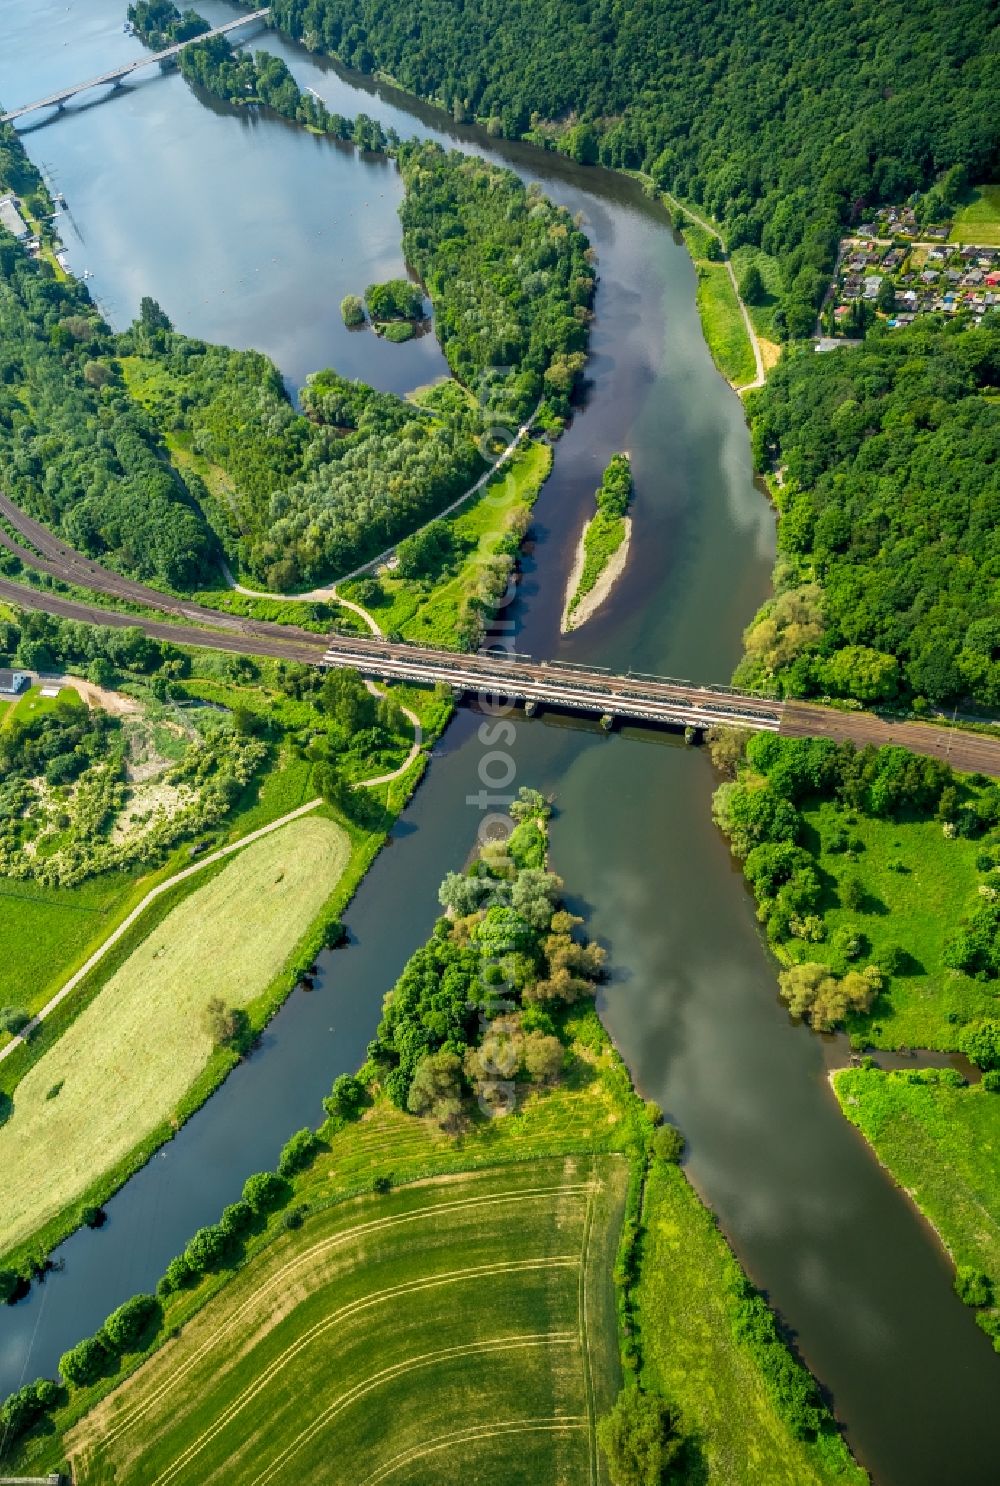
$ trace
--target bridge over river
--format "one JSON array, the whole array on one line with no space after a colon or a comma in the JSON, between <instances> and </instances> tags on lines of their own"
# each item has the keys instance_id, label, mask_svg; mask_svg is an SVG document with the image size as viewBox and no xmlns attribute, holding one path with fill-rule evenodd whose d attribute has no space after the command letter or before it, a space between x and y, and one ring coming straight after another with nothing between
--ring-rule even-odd
<instances>
[{"instance_id":1,"label":"bridge over river","mask_svg":"<svg viewBox=\"0 0 1000 1486\"><path fill-rule=\"evenodd\" d=\"M61 108L70 99L80 93L105 85L117 86L135 71L172 58L192 43L228 33L251 22L269 19L269 7L265 7L230 21L198 36L173 45L161 51L140 57L97 76L61 89L42 98L16 108L0 116L0 122L9 123L37 110L49 107Z\"/></svg>"},{"instance_id":2,"label":"bridge over river","mask_svg":"<svg viewBox=\"0 0 1000 1486\"><path fill-rule=\"evenodd\" d=\"M0 525L0 544L25 566L71 587L103 596L105 600L162 612L164 619L98 606L67 595L0 578L0 596L19 606L97 625L138 628L151 637L185 645L286 660L321 667L352 667L371 679L446 685L458 693L477 695L488 705L495 696L522 702L529 712L545 706L607 720L691 728L700 734L710 726L727 724L803 737L828 737L861 745L899 744L921 754L943 758L962 770L1000 776L1000 732L983 733L754 694L723 685L707 685L630 671L620 675L598 667L547 661L505 651L459 653L379 638L329 634L231 613L156 589L114 572L76 550L0 491L0 519L19 532L19 541Z\"/></svg>"}]
</instances>

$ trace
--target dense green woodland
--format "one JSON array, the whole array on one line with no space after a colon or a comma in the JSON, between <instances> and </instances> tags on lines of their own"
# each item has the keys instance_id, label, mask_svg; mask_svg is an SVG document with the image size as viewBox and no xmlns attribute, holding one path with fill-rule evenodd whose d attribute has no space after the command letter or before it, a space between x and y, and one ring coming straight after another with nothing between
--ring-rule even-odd
<instances>
[{"instance_id":1,"label":"dense green woodland","mask_svg":"<svg viewBox=\"0 0 1000 1486\"><path fill-rule=\"evenodd\" d=\"M916 325L906 330L870 333L863 348L816 356L810 348L784 359L750 403L757 468L779 470L779 560L776 598L767 604L748 633L744 681L777 683L790 695L827 694L877 701L898 696L944 702L970 695L987 706L1000 706L1000 616L997 605L1000 550L1000 324L994 315L979 329Z\"/></svg>"},{"instance_id":2,"label":"dense green woodland","mask_svg":"<svg viewBox=\"0 0 1000 1486\"><path fill-rule=\"evenodd\" d=\"M567 212L550 204L535 184L526 189L517 176L456 152L446 155L434 144L401 145L398 155L406 192L401 208L404 255L426 285L435 309L437 334L453 374L466 385L475 385L483 402L498 414L521 422L544 394L551 414L567 413L570 395L585 361L594 277L588 241Z\"/></svg>"},{"instance_id":3,"label":"dense green woodland","mask_svg":"<svg viewBox=\"0 0 1000 1486\"><path fill-rule=\"evenodd\" d=\"M156 429L120 386L107 359L115 350L115 340L97 314L84 288L72 281L57 281L48 266L31 260L6 234L0 234L0 467L9 496L48 524L61 529L72 543L95 555L110 554L124 569L178 586L195 586L211 569L214 544L210 531L182 479L168 463Z\"/></svg>"},{"instance_id":4,"label":"dense green woodland","mask_svg":"<svg viewBox=\"0 0 1000 1486\"><path fill-rule=\"evenodd\" d=\"M900 199L950 166L963 165L971 178L988 178L997 166L1000 122L996 91L1000 45L991 10L969 0L944 5L938 0L857 0L852 6L829 0L804 5L778 0L644 0L417 0L402 7L385 0L274 0L272 20L314 49L335 52L349 67L388 73L406 89L440 102L458 118L476 117L505 137L553 138L578 160L649 171L658 185L705 207L724 224L730 247L754 241L779 258L782 267L784 324L792 335L807 335L834 256L839 223L867 201Z\"/></svg>"},{"instance_id":5,"label":"dense green woodland","mask_svg":"<svg viewBox=\"0 0 1000 1486\"><path fill-rule=\"evenodd\" d=\"M485 467L479 444L500 413L520 420L545 396L541 414L552 427L569 411L570 394L585 357L593 277L586 239L567 215L505 171L432 146L403 149L405 245L429 282L448 360L480 400L455 395L426 409L324 370L311 378L301 394L303 413L293 409L274 363L260 353L234 351L178 334L153 300L144 300L138 321L123 335L111 334L79 283L57 280L48 264L30 259L7 235L0 236L0 470L10 495L78 547L126 571L184 589L209 582L221 543L245 571L281 590L322 581L375 557L468 489ZM26 166L7 135L12 180ZM524 266L523 278L506 270L508 258Z\"/></svg>"}]
</instances>

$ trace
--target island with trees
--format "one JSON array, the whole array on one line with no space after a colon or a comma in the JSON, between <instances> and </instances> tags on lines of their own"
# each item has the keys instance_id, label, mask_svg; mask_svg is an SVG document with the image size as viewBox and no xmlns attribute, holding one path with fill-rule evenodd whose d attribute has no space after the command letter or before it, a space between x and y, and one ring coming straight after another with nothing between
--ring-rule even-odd
<instances>
[{"instance_id":1,"label":"island with trees","mask_svg":"<svg viewBox=\"0 0 1000 1486\"><path fill-rule=\"evenodd\" d=\"M596 514L585 524L568 584L561 626L564 633L578 627L591 617L605 600L626 565L631 533L631 521L627 512L632 493L631 461L627 453L619 453L612 456L603 474L601 484L595 494Z\"/></svg>"},{"instance_id":2,"label":"island with trees","mask_svg":"<svg viewBox=\"0 0 1000 1486\"><path fill-rule=\"evenodd\" d=\"M429 288L439 335L453 371L470 395L442 396L428 409L323 370L309 379L296 412L276 367L260 352L239 352L183 336L153 300L144 299L137 322L120 336L108 330L80 283L59 279L10 240L0 243L0 355L9 371L0 382L0 455L9 470L8 494L27 512L57 527L72 545L128 573L183 591L209 588L222 551L234 568L282 593L317 584L362 566L473 488L520 425L534 417L545 428L561 428L585 360L594 274L586 238L569 215L507 171L428 144L402 148L404 251ZM406 279L368 289L373 318L422 309L421 291ZM521 256L523 278L501 272L505 254ZM463 273L453 273L455 252L461 252Z\"/></svg>"},{"instance_id":3,"label":"island with trees","mask_svg":"<svg viewBox=\"0 0 1000 1486\"><path fill-rule=\"evenodd\" d=\"M522 787L511 807L511 830L440 884L441 916L386 998L384 1015L362 1068L334 1079L318 1130L305 1127L289 1137L274 1169L249 1176L240 1196L171 1259L154 1291L130 1298L60 1358L59 1379L28 1383L2 1405L4 1463L33 1473L67 1464L80 1486L110 1474L125 1486L184 1463L205 1475L289 1464L301 1475L328 1462L331 1423L344 1470L370 1472L457 1430L467 1466L504 1448L527 1480L605 1473L616 1486L650 1486L672 1468L719 1469L752 1428L763 1468L800 1486L862 1486L868 1476L855 1465L817 1388L681 1171L684 1136L636 1093L592 1006L605 955L562 903L564 886L548 861L548 805L539 792ZM485 1393L497 1418L524 1421L512 1442L482 1417ZM688 1362L703 1355L710 1334L714 1385L706 1389ZM351 1389L354 1407L343 1419L329 1413L342 1389ZM379 1427L385 1402L398 1409L393 1430ZM268 1297L291 1281L288 1303L275 1308ZM270 1386L276 1354L289 1388ZM190 1387L190 1371L208 1363L201 1385ZM360 1381L386 1367L379 1389ZM336 1328L337 1347L312 1345Z\"/></svg>"}]
</instances>

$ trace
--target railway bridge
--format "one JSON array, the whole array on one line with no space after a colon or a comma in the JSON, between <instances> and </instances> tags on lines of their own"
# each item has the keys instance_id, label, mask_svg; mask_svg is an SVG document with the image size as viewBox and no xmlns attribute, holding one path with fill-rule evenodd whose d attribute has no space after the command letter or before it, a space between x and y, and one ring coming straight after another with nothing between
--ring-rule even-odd
<instances>
[{"instance_id":1,"label":"railway bridge","mask_svg":"<svg viewBox=\"0 0 1000 1486\"><path fill-rule=\"evenodd\" d=\"M60 89L41 98L0 115L0 122L9 123L37 110L51 107L62 108L67 101L78 94L104 85L119 86L125 78L140 69L173 58L188 45L230 32L255 21L268 21L270 7L265 7L216 27L210 31L171 46L158 52L142 56L118 67L79 83Z\"/></svg>"},{"instance_id":2,"label":"railway bridge","mask_svg":"<svg viewBox=\"0 0 1000 1486\"><path fill-rule=\"evenodd\" d=\"M1000 777L1000 729L974 731L765 696L720 685L706 685L629 670L620 675L601 668L494 651L466 654L388 640L380 636L326 635L307 629L223 611L125 578L78 552L0 492L0 521L18 533L20 541L0 524L0 543L27 569L132 608L132 612L97 605L71 595L0 577L0 597L19 607L98 625L136 628L158 640L252 656L264 656L322 668L351 666L368 678L446 685L456 692L478 698L488 708L505 699L522 702L529 713L542 705L591 717L695 729L727 724L799 737L825 737L861 746L894 744L951 762L957 769Z\"/></svg>"}]
</instances>

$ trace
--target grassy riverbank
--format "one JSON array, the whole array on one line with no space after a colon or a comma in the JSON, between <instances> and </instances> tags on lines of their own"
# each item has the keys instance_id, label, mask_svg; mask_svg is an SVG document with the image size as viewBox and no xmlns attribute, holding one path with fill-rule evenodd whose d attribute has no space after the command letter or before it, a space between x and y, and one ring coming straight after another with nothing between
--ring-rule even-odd
<instances>
[{"instance_id":1,"label":"grassy riverbank","mask_svg":"<svg viewBox=\"0 0 1000 1486\"><path fill-rule=\"evenodd\" d=\"M564 632L575 628L589 618L606 596L624 564L630 533L630 522L625 513L632 494L631 465L627 454L615 454L609 461L595 496L597 511L584 528L569 585L561 627Z\"/></svg>"},{"instance_id":2,"label":"grassy riverbank","mask_svg":"<svg viewBox=\"0 0 1000 1486\"><path fill-rule=\"evenodd\" d=\"M545 839L544 815L526 820L511 840L510 859L488 858L526 912L519 938L527 981L509 1010L478 1033L461 1024L452 1032L466 1059L440 1063L450 997L463 1000L510 909L494 905L444 920L399 978L360 1081L337 1080L314 1148L262 1200L251 1181L246 1205L228 1209L212 1261L168 1279L144 1334L75 1383L50 1420L9 1453L14 1468L37 1471L69 1462L79 1486L147 1481L165 1471L182 1484L251 1457L266 1479L321 1468L332 1450L373 1483L405 1464L411 1480L438 1480L454 1460L470 1480L493 1480L498 1457L511 1482L609 1479L594 1425L612 1404L624 1373L642 1365L641 1386L666 1399L688 1459L709 1464L718 1482L860 1482L811 1380L780 1340L766 1307L745 1282L714 1222L654 1136L658 1113L639 1099L588 998L565 1005L557 965L581 970L601 963L596 950L571 938L574 925L526 866ZM466 1089L460 1071L477 1088L489 1037L512 1074L513 1110L491 1119ZM427 1059L438 1059L432 1118L417 1119L397 1106L415 1096ZM442 892L462 908L481 900L482 876L449 876ZM711 1406L671 1358L713 1380ZM739 1435L758 1474L735 1466ZM432 965L449 968L444 980L426 976Z\"/></svg>"},{"instance_id":3,"label":"grassy riverbank","mask_svg":"<svg viewBox=\"0 0 1000 1486\"><path fill-rule=\"evenodd\" d=\"M860 1046L960 1048L967 1029L995 1013L994 972L978 975L962 947L976 914L988 911L1000 853L1000 797L994 784L954 774L946 765L892 748L859 752L824 741L786 740L762 735L746 744L746 758L716 755L736 776L716 794L715 813L753 886L772 949L786 968L781 985L791 1005L818 1025L845 1023ZM814 1004L814 991L825 1006L821 1013ZM814 971L815 986L802 978Z\"/></svg>"},{"instance_id":4,"label":"grassy riverbank","mask_svg":"<svg viewBox=\"0 0 1000 1486\"><path fill-rule=\"evenodd\" d=\"M798 1438L785 1419L775 1387L775 1371L764 1364L769 1344L753 1346L746 1334L737 1335L741 1305L745 1305L746 1279L713 1218L676 1166L654 1161L646 1186L640 1271L636 1298L644 1373L649 1384L676 1404L683 1436L690 1441L685 1480L710 1482L712 1486L859 1486L868 1480L835 1430L829 1427L810 1438Z\"/></svg>"},{"instance_id":5,"label":"grassy riverbank","mask_svg":"<svg viewBox=\"0 0 1000 1486\"><path fill-rule=\"evenodd\" d=\"M340 585L338 592L368 609L385 634L395 634L407 641L456 649L476 643L494 600L504 592L533 505L552 467L552 449L546 444L527 440L469 503L439 522L445 533L442 559L425 575L408 577L384 570L376 579L360 579Z\"/></svg>"},{"instance_id":6,"label":"grassy riverbank","mask_svg":"<svg viewBox=\"0 0 1000 1486\"><path fill-rule=\"evenodd\" d=\"M987 1275L995 1301L1000 1301L1000 1095L981 1085L968 1086L950 1071L884 1072L876 1068L852 1068L837 1072L831 1081L843 1112L871 1143L880 1161L933 1225L957 1266ZM992 1334L1000 1327L1000 1313L986 1309L981 1314Z\"/></svg>"}]
</instances>

